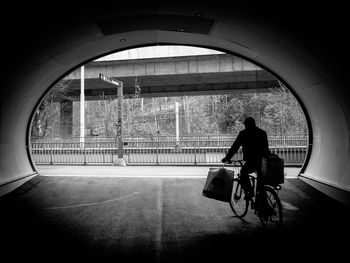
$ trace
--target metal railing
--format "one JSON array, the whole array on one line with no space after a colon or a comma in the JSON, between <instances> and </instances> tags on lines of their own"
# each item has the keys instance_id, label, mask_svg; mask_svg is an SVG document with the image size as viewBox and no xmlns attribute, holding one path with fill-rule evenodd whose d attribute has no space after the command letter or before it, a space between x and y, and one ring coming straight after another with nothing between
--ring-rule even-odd
<instances>
[{"instance_id":1,"label":"metal railing","mask_svg":"<svg viewBox=\"0 0 350 263\"><path fill-rule=\"evenodd\" d=\"M151 138L125 138L123 154L128 164L134 165L145 164L159 165L164 164L173 165L182 164L203 165L208 164L212 165L219 164L234 140L235 136L194 136L182 137L177 141L175 137L169 136L159 136ZM111 164L117 156L118 150L118 142L112 138L90 138L83 143L79 143L79 138L75 139L50 141L44 140L33 140L30 145L32 157L36 164ZM285 135L281 136L269 136L269 147L271 152L277 154L284 159L286 165L292 165L301 166L305 159L308 148L308 137L305 135L294 135L288 136ZM242 152L239 150L238 158L242 158Z\"/></svg>"}]
</instances>

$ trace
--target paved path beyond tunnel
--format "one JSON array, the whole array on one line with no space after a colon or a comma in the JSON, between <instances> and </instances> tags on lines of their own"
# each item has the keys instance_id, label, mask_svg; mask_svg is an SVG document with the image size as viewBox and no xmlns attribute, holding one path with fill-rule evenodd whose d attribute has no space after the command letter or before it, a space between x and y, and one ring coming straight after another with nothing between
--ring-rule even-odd
<instances>
[{"instance_id":1,"label":"paved path beyond tunnel","mask_svg":"<svg viewBox=\"0 0 350 263\"><path fill-rule=\"evenodd\" d=\"M33 260L33 262L207 262L237 262L247 256L246 263L261 257L265 261L292 261L324 259L328 257L334 260L348 257L346 241L350 233L348 208L328 198L297 178L293 177L287 179L280 194L284 209L284 226L280 233L265 232L258 219L250 211L244 220L234 217L228 204L206 198L201 195L206 176L200 170L195 174L185 167L153 167L155 172L148 174L152 169L139 167L127 170L117 176L108 176L107 170L102 167L81 167L80 171L89 172L87 177L72 174L73 168L69 173L66 167L42 167L40 174L13 192L1 198L1 257L12 262ZM132 171L138 173L132 177ZM170 176L175 174L183 176Z\"/></svg>"},{"instance_id":2,"label":"paved path beyond tunnel","mask_svg":"<svg viewBox=\"0 0 350 263\"><path fill-rule=\"evenodd\" d=\"M39 174L45 176L65 176L88 177L151 177L184 178L206 178L209 170L210 166L134 166L102 166L79 165L75 166L57 165L40 165L37 166ZM285 167L286 178L296 178L301 168ZM212 166L216 168L221 166Z\"/></svg>"}]
</instances>

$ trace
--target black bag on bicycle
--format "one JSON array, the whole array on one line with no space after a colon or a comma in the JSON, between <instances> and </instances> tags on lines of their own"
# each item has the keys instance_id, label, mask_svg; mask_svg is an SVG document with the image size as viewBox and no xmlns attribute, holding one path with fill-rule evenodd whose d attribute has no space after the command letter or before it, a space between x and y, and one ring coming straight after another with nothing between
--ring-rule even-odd
<instances>
[{"instance_id":1,"label":"black bag on bicycle","mask_svg":"<svg viewBox=\"0 0 350 263\"><path fill-rule=\"evenodd\" d=\"M210 168L202 193L205 197L221 201L228 202L231 200L232 191L234 175L234 172L231 170L223 168Z\"/></svg>"},{"instance_id":2,"label":"black bag on bicycle","mask_svg":"<svg viewBox=\"0 0 350 263\"><path fill-rule=\"evenodd\" d=\"M284 159L280 158L277 154L272 154L267 157L262 158L262 176L264 184L270 185L275 186L273 185L283 184L284 182L284 175L285 177L284 170Z\"/></svg>"}]
</instances>

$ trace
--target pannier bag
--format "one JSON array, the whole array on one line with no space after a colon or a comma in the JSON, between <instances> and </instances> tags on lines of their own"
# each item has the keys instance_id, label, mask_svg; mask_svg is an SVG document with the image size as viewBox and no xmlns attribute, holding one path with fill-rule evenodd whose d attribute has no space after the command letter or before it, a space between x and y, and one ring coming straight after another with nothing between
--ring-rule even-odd
<instances>
[{"instance_id":1,"label":"pannier bag","mask_svg":"<svg viewBox=\"0 0 350 263\"><path fill-rule=\"evenodd\" d=\"M284 182L284 159L280 158L277 154L272 154L267 157L262 158L262 175L264 184L270 185L274 185L283 184Z\"/></svg>"},{"instance_id":2,"label":"pannier bag","mask_svg":"<svg viewBox=\"0 0 350 263\"><path fill-rule=\"evenodd\" d=\"M228 202L230 201L232 192L233 182L234 176L234 172L231 170L223 168L210 168L202 193L205 197L221 201Z\"/></svg>"}]
</instances>

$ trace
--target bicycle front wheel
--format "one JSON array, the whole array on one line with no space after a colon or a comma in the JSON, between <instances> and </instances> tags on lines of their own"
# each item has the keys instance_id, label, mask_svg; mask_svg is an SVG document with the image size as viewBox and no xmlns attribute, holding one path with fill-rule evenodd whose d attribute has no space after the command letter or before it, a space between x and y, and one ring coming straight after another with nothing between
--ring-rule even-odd
<instances>
[{"instance_id":1,"label":"bicycle front wheel","mask_svg":"<svg viewBox=\"0 0 350 263\"><path fill-rule=\"evenodd\" d=\"M278 230L282 226L283 218L282 209L282 205L277 193L271 187L265 186L264 185L265 196L266 200L263 202L259 204L259 217L261 222L264 227L270 229L274 230Z\"/></svg>"},{"instance_id":2,"label":"bicycle front wheel","mask_svg":"<svg viewBox=\"0 0 350 263\"><path fill-rule=\"evenodd\" d=\"M241 218L245 216L246 215L248 210L249 202L245 197L246 197L245 192L241 186L241 185L238 179L233 180L233 187L231 199L229 203L232 210L236 216Z\"/></svg>"}]
</instances>

